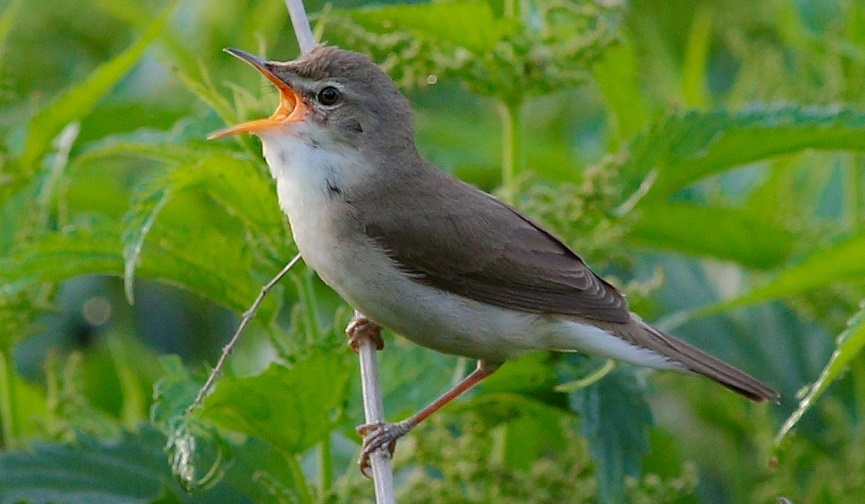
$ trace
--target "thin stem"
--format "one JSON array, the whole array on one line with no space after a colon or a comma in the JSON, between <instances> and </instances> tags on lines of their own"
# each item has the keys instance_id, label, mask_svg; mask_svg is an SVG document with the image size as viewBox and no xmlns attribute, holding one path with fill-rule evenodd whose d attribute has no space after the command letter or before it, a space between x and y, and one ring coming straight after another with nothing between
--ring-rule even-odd
<instances>
[{"instance_id":1,"label":"thin stem","mask_svg":"<svg viewBox=\"0 0 865 504\"><path fill-rule=\"evenodd\" d=\"M521 102L513 100L508 102L503 102L500 106L503 130L502 137L502 184L504 191L504 201L510 204L514 203L517 190L517 179L522 167L522 125Z\"/></svg>"},{"instance_id":2,"label":"thin stem","mask_svg":"<svg viewBox=\"0 0 865 504\"><path fill-rule=\"evenodd\" d=\"M0 424L2 424L2 440L0 440L0 446L7 449L17 446L17 438L18 430L13 407L15 399L14 394L14 381L11 354L8 349L0 350Z\"/></svg>"},{"instance_id":3,"label":"thin stem","mask_svg":"<svg viewBox=\"0 0 865 504\"><path fill-rule=\"evenodd\" d=\"M530 9L529 0L505 0L504 5L504 15L508 18L516 18L525 20L528 15Z\"/></svg>"},{"instance_id":4,"label":"thin stem","mask_svg":"<svg viewBox=\"0 0 865 504\"><path fill-rule=\"evenodd\" d=\"M236 331L228 344L224 347L221 355L205 383L199 391L194 401L189 407L187 411L191 412L200 406L204 398L209 392L215 381L221 373L227 359L232 352L243 331L254 316L261 303L269 292L295 265L302 258L298 253L283 269L262 288L252 305L243 315L240 323Z\"/></svg>"},{"instance_id":5,"label":"thin stem","mask_svg":"<svg viewBox=\"0 0 865 504\"><path fill-rule=\"evenodd\" d=\"M377 365L376 346L372 338L368 337L357 338L357 351L359 356L363 403L366 423L371 424L385 423L385 418ZM393 487L393 474L391 456L387 448L374 451L370 456L370 463L377 504L395 504L395 499ZM355 311L354 322L366 319L360 311Z\"/></svg>"},{"instance_id":6,"label":"thin stem","mask_svg":"<svg viewBox=\"0 0 865 504\"><path fill-rule=\"evenodd\" d=\"M865 176L862 175L865 170L865 158L858 156L852 156L850 162L846 164L845 169L847 181L845 185L845 214L847 223L851 229L855 229L861 225L865 219Z\"/></svg>"},{"instance_id":7,"label":"thin stem","mask_svg":"<svg viewBox=\"0 0 865 504\"><path fill-rule=\"evenodd\" d=\"M606 376L616 368L616 361L609 359L608 358L602 367L581 379L558 385L554 388L558 392L562 392L571 393L588 387L596 383Z\"/></svg>"},{"instance_id":8,"label":"thin stem","mask_svg":"<svg viewBox=\"0 0 865 504\"><path fill-rule=\"evenodd\" d=\"M285 0L286 5L289 13L297 40L302 53L308 53L315 45L310 25L302 0Z\"/></svg>"},{"instance_id":9,"label":"thin stem","mask_svg":"<svg viewBox=\"0 0 865 504\"><path fill-rule=\"evenodd\" d=\"M320 482L320 493L322 501L325 502L333 487L333 462L332 441L329 435L322 440L319 446L319 460Z\"/></svg>"},{"instance_id":10,"label":"thin stem","mask_svg":"<svg viewBox=\"0 0 865 504\"><path fill-rule=\"evenodd\" d=\"M288 464L289 471L292 475L292 479L296 482L296 487L298 491L301 504L313 504L313 500L309 490L306 478L298 461L295 455L280 449L280 450Z\"/></svg>"}]
</instances>

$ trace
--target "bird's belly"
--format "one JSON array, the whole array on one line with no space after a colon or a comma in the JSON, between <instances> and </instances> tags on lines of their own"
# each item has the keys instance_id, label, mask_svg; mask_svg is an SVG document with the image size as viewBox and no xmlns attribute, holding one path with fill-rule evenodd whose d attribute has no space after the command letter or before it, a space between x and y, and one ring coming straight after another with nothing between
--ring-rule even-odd
<instances>
[{"instance_id":1,"label":"bird's belly","mask_svg":"<svg viewBox=\"0 0 865 504\"><path fill-rule=\"evenodd\" d=\"M543 318L533 314L517 312L481 303L416 282L407 276L374 242L363 234L352 238L332 236L319 232L308 235L303 230L295 229L295 238L304 259L326 283L339 293L345 300L372 320L418 344L441 352L496 362L500 362L534 350L545 348L548 326Z\"/></svg>"}]
</instances>

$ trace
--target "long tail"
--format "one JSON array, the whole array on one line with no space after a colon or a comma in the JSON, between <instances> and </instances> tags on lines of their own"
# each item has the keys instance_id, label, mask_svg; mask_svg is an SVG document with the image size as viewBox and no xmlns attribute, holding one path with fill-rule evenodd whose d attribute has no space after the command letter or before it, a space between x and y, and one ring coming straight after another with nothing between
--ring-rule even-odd
<instances>
[{"instance_id":1,"label":"long tail","mask_svg":"<svg viewBox=\"0 0 865 504\"><path fill-rule=\"evenodd\" d=\"M707 377L735 392L755 401L766 401L779 402L780 394L775 390L744 372L689 344L665 333L634 316L633 324L625 325L630 330L616 331L619 336L638 346L654 351L680 364L688 370Z\"/></svg>"}]
</instances>

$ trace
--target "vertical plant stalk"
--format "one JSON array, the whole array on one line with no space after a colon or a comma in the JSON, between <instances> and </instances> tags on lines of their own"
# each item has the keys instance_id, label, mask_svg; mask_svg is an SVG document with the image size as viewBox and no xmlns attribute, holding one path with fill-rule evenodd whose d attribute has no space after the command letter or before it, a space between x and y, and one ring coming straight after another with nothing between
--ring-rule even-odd
<instances>
[{"instance_id":1,"label":"vertical plant stalk","mask_svg":"<svg viewBox=\"0 0 865 504\"><path fill-rule=\"evenodd\" d=\"M310 24L302 0L285 0L294 31L300 48L302 53L308 53L315 45L314 40Z\"/></svg>"},{"instance_id":2,"label":"vertical plant stalk","mask_svg":"<svg viewBox=\"0 0 865 504\"><path fill-rule=\"evenodd\" d=\"M385 423L385 419L382 396L377 366L376 343L370 337L362 337L357 339L357 350L359 358L364 411L366 424L372 424ZM395 504L393 481L393 473L390 454L385 447L372 453L369 458L377 504ZM367 318L360 312L355 311L353 322Z\"/></svg>"},{"instance_id":3,"label":"vertical plant stalk","mask_svg":"<svg viewBox=\"0 0 865 504\"><path fill-rule=\"evenodd\" d=\"M502 121L502 175L503 199L510 204L514 204L517 191L517 181L523 164L522 155L522 117L520 101L501 102L500 109Z\"/></svg>"},{"instance_id":4,"label":"vertical plant stalk","mask_svg":"<svg viewBox=\"0 0 865 504\"><path fill-rule=\"evenodd\" d=\"M319 487L321 496L328 496L333 488L333 466L332 443L331 438L328 434L322 441L319 447L319 462L320 480Z\"/></svg>"},{"instance_id":5,"label":"vertical plant stalk","mask_svg":"<svg viewBox=\"0 0 865 504\"><path fill-rule=\"evenodd\" d=\"M379 382L376 354L376 344L368 338L360 338L357 347L359 357L363 399L366 423L385 422L381 390ZM395 503L393 487L393 473L389 453L380 450L371 455L370 459L377 504L390 504ZM304 53L309 52L314 46L312 33L302 0L285 0L300 49ZM321 463L323 469L330 456L322 454ZM322 484L324 487L326 476L322 473ZM329 445L323 445L321 450L330 449ZM356 312L355 317L364 317L360 313Z\"/></svg>"},{"instance_id":6,"label":"vertical plant stalk","mask_svg":"<svg viewBox=\"0 0 865 504\"><path fill-rule=\"evenodd\" d=\"M6 449L15 448L17 443L18 428L12 405L15 399L14 394L14 377L13 373L11 353L8 349L0 349L0 423L2 423L2 440L0 440L0 446Z\"/></svg>"}]
</instances>

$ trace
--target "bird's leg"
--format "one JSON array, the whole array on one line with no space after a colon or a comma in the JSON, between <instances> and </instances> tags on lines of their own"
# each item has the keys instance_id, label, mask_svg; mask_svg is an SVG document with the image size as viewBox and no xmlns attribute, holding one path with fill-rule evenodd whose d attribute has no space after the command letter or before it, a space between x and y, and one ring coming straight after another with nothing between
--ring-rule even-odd
<instances>
[{"instance_id":1,"label":"bird's leg","mask_svg":"<svg viewBox=\"0 0 865 504\"><path fill-rule=\"evenodd\" d=\"M396 441L415 427L422 421L490 375L499 367L501 363L495 363L479 360L476 369L465 378L452 388L414 415L402 421L393 424L385 423L365 424L357 427L357 431L364 439L359 464L362 472L366 475L366 470L369 466L369 458L372 453L386 445L391 453L394 452Z\"/></svg>"},{"instance_id":2,"label":"bird's leg","mask_svg":"<svg viewBox=\"0 0 865 504\"><path fill-rule=\"evenodd\" d=\"M346 331L349 346L356 352L358 352L358 343L361 338L369 338L375 345L377 350L383 350L384 346L384 342L381 333L381 328L362 314L356 311L354 316L347 326Z\"/></svg>"}]
</instances>

